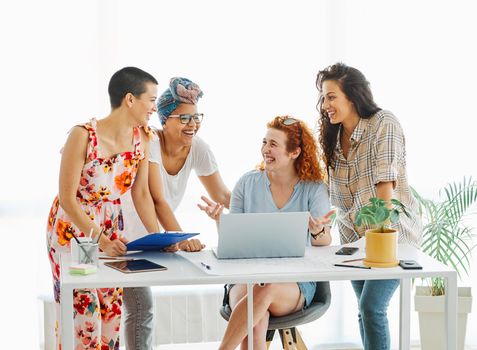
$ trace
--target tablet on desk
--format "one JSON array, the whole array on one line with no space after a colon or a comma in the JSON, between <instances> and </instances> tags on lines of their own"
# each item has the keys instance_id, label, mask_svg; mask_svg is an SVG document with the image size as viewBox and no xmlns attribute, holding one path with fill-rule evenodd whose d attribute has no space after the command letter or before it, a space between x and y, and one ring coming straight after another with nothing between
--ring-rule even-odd
<instances>
[{"instance_id":1,"label":"tablet on desk","mask_svg":"<svg viewBox=\"0 0 477 350\"><path fill-rule=\"evenodd\" d=\"M122 261L106 262L104 265L120 271L124 273L134 273L152 271L159 271L167 269L167 267L160 265L146 259L135 259L133 260Z\"/></svg>"}]
</instances>

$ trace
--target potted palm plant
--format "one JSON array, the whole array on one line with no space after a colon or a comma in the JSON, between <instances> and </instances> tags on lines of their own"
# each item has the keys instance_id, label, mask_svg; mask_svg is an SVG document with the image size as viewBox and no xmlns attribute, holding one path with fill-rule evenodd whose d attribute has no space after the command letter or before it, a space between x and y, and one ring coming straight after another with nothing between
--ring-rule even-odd
<instances>
[{"instance_id":1,"label":"potted palm plant","mask_svg":"<svg viewBox=\"0 0 477 350\"><path fill-rule=\"evenodd\" d=\"M440 200L425 199L412 189L414 196L418 200L424 224L423 233L422 251L439 261L454 268L461 279L463 274L468 274L471 266L471 252L475 246L472 242L474 228L467 223L471 214L470 210L477 201L477 184L470 178L464 178L463 181L449 184L440 190ZM419 314L420 333L422 349L430 349L434 350L445 349L444 329L445 325L444 318L444 298L445 290L444 281L440 278L425 279L425 285L416 287L415 307ZM467 315L471 312L472 298L470 287L459 287L458 294L458 349L464 349Z\"/></svg>"},{"instance_id":2,"label":"potted palm plant","mask_svg":"<svg viewBox=\"0 0 477 350\"><path fill-rule=\"evenodd\" d=\"M365 233L366 247L366 256L362 263L366 266L375 267L393 267L398 265L397 252L398 232L391 228L391 224L398 222L400 214L409 215L404 205L399 201L395 199L391 199L390 203L378 198L371 198L369 205L362 207L356 215L355 222L357 226L367 225L368 228Z\"/></svg>"}]
</instances>

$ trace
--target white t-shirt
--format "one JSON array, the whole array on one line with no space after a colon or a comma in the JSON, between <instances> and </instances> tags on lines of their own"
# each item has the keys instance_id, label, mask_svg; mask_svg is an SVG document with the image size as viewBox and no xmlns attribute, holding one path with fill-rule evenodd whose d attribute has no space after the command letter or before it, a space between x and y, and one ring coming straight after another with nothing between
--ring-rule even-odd
<instances>
[{"instance_id":1,"label":"white t-shirt","mask_svg":"<svg viewBox=\"0 0 477 350\"><path fill-rule=\"evenodd\" d=\"M158 164L161 172L166 200L173 211L178 207L184 195L187 184L191 171L195 170L197 176L209 176L216 172L218 168L215 158L209 146L200 137L196 136L192 140L191 149L181 170L175 175L169 175L163 165L161 154L161 149L160 140L156 138L150 142L149 149L149 161Z\"/></svg>"},{"instance_id":2,"label":"white t-shirt","mask_svg":"<svg viewBox=\"0 0 477 350\"><path fill-rule=\"evenodd\" d=\"M182 168L176 175L169 175L163 166L161 154L161 148L159 139L155 138L149 142L149 161L159 164L160 169L163 181L164 191L166 200L173 211L177 208L183 198L188 179L193 168L198 176L208 176L213 174L219 170L214 156L209 146L201 139L197 136L194 136L190 151ZM147 232L135 209L130 193L132 191L127 191L127 193L121 197L124 220L124 236L130 241L138 238L144 236Z\"/></svg>"}]
</instances>

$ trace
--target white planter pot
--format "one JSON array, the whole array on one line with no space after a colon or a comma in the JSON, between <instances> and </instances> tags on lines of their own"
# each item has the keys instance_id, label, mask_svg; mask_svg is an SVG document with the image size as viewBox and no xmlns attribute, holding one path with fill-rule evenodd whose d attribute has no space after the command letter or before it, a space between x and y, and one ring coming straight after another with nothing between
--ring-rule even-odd
<instances>
[{"instance_id":1,"label":"white planter pot","mask_svg":"<svg viewBox=\"0 0 477 350\"><path fill-rule=\"evenodd\" d=\"M446 350L446 337L444 313L445 296L430 296L430 288L422 286L416 286L415 309L419 314L419 321L421 345L421 350ZM467 322L467 315L471 312L472 302L471 288L467 287L458 287L458 304L457 327L457 334L458 350L463 350L465 345L465 338Z\"/></svg>"}]
</instances>

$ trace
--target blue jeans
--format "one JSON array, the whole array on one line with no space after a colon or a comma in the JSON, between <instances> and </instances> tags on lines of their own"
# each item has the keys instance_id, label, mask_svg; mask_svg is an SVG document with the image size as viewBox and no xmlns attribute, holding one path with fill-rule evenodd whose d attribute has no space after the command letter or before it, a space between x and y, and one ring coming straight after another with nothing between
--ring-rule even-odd
<instances>
[{"instance_id":1,"label":"blue jeans","mask_svg":"<svg viewBox=\"0 0 477 350\"><path fill-rule=\"evenodd\" d=\"M297 282L297 284L301 293L304 297L305 301L304 304L304 309L306 309L312 302L315 294L316 288L316 282Z\"/></svg>"},{"instance_id":2,"label":"blue jeans","mask_svg":"<svg viewBox=\"0 0 477 350\"><path fill-rule=\"evenodd\" d=\"M152 350L153 328L153 301L151 289L150 287L131 287L123 289L123 302L125 318L125 338L126 350Z\"/></svg>"},{"instance_id":3,"label":"blue jeans","mask_svg":"<svg viewBox=\"0 0 477 350\"><path fill-rule=\"evenodd\" d=\"M400 282L396 279L391 280L379 280L351 281L354 290L358 301L359 312L358 316L360 332L364 350L390 350L390 338L388 321L387 316L387 310L389 302Z\"/></svg>"}]
</instances>

